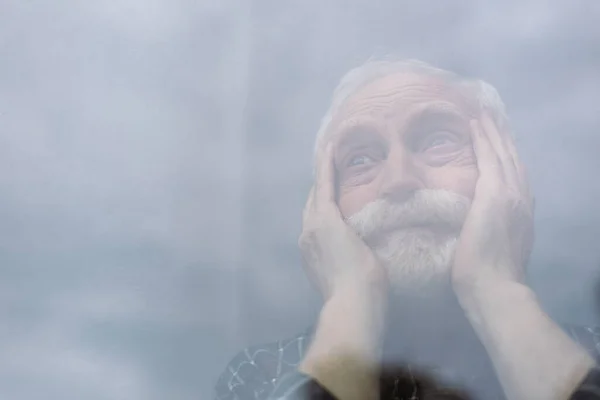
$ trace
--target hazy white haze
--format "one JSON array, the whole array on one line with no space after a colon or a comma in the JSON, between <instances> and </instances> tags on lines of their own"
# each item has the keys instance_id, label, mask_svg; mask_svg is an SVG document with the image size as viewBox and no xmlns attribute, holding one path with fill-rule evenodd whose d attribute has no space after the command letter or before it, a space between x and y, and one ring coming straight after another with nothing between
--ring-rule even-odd
<instances>
[{"instance_id":1,"label":"hazy white haze","mask_svg":"<svg viewBox=\"0 0 600 400\"><path fill-rule=\"evenodd\" d=\"M319 123L340 75L373 55L393 54L421 59L456 72L480 76L496 86L505 100L537 197L536 244L530 268L532 284L553 316L565 322L599 323L600 310L595 308L595 288L600 278L600 1L331 1L53 0L1 0L0 13L0 398L18 400L211 399L214 381L232 355L247 345L290 336L310 323L318 309L317 298L303 274L296 245L304 201L311 182L312 145Z\"/></svg>"}]
</instances>

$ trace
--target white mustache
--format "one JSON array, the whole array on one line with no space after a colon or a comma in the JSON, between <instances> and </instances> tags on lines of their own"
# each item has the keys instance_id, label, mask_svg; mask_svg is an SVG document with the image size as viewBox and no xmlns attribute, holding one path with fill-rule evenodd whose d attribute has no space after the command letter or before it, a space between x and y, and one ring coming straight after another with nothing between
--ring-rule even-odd
<instances>
[{"instance_id":1,"label":"white mustache","mask_svg":"<svg viewBox=\"0 0 600 400\"><path fill-rule=\"evenodd\" d=\"M357 233L363 239L367 240L373 236L381 235L396 230L414 227L422 227L433 226L459 232L466 218L472 202L466 197L450 191L438 189L424 189L415 192L409 199L401 203L392 202L386 199L378 199L366 205L360 210L345 220Z\"/></svg>"}]
</instances>

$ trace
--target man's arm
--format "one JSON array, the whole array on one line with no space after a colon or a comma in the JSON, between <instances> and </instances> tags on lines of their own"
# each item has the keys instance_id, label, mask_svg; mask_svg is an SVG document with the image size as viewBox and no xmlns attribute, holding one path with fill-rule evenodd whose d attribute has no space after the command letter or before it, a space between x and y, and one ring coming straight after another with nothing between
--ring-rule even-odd
<instances>
[{"instance_id":1,"label":"man's arm","mask_svg":"<svg viewBox=\"0 0 600 400\"><path fill-rule=\"evenodd\" d=\"M468 318L488 351L508 398L534 400L568 399L594 365L594 361L588 353L565 334L561 328L544 313L531 289L521 283L511 282L493 286L461 298L461 302Z\"/></svg>"},{"instance_id":2,"label":"man's arm","mask_svg":"<svg viewBox=\"0 0 600 400\"><path fill-rule=\"evenodd\" d=\"M315 186L311 192L304 211L303 230L299 241L309 274L320 290L325 300L312 344L300 367L300 371L314 378L337 398L341 400L363 400L376 399L379 394L378 366L383 338L387 300L387 279L384 269L379 265L371 251L343 220L335 202L334 173L331 144L319 156Z\"/></svg>"},{"instance_id":3,"label":"man's arm","mask_svg":"<svg viewBox=\"0 0 600 400\"><path fill-rule=\"evenodd\" d=\"M342 289L329 299L322 309L313 342L305 358L301 364L299 370L311 376L340 400L360 400L377 399L379 395L379 363L381 355L381 346L384 329L385 300L381 293L368 296L360 294L371 292L373 288L349 287Z\"/></svg>"},{"instance_id":4,"label":"man's arm","mask_svg":"<svg viewBox=\"0 0 600 400\"><path fill-rule=\"evenodd\" d=\"M483 115L480 121L472 121L472 141L477 160L479 176L472 205L462 231L455 255L452 274L454 289L467 317L487 349L508 399L535 400L567 399L594 364L592 358L563 332L542 310L534 294L524 283L525 268L533 243L533 201L523 166L518 157L510 132L499 131L488 115Z\"/></svg>"}]
</instances>

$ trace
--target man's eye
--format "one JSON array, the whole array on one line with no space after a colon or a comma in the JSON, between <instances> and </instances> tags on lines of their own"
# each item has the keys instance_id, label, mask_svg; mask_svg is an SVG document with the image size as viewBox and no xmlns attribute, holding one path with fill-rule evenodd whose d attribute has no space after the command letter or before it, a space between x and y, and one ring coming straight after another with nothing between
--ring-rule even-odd
<instances>
[{"instance_id":1,"label":"man's eye","mask_svg":"<svg viewBox=\"0 0 600 400\"><path fill-rule=\"evenodd\" d=\"M373 160L372 158L366 155L360 155L350 158L347 164L350 167L354 166L365 165L370 163L374 161Z\"/></svg>"},{"instance_id":2,"label":"man's eye","mask_svg":"<svg viewBox=\"0 0 600 400\"><path fill-rule=\"evenodd\" d=\"M452 142L446 137L440 137L433 139L429 144L430 149L432 147L440 146Z\"/></svg>"},{"instance_id":3,"label":"man's eye","mask_svg":"<svg viewBox=\"0 0 600 400\"><path fill-rule=\"evenodd\" d=\"M427 138L423 144L422 150L427 150L436 148L441 147L447 145L454 144L457 142L456 137L449 132L441 132L443 133L438 133L431 135Z\"/></svg>"}]
</instances>

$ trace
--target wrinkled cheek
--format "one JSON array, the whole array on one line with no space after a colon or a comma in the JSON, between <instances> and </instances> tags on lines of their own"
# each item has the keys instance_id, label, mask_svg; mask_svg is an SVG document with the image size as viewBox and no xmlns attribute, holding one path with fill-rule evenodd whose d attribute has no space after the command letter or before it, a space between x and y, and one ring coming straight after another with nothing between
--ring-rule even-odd
<instances>
[{"instance_id":1,"label":"wrinkled cheek","mask_svg":"<svg viewBox=\"0 0 600 400\"><path fill-rule=\"evenodd\" d=\"M460 181L460 193L472 200L473 200L474 195L479 175L477 168L472 168L469 172L464 175Z\"/></svg>"},{"instance_id":2,"label":"wrinkled cheek","mask_svg":"<svg viewBox=\"0 0 600 400\"><path fill-rule=\"evenodd\" d=\"M368 184L367 186L351 187L341 187L338 192L338 207L343 217L348 218L360 210L366 205L376 199L375 191L370 188Z\"/></svg>"},{"instance_id":3,"label":"wrinkled cheek","mask_svg":"<svg viewBox=\"0 0 600 400\"><path fill-rule=\"evenodd\" d=\"M472 200L474 196L477 183L479 176L479 172L474 158L466 157L460 165L456 165L448 169L440 176L441 180L438 186L462 195Z\"/></svg>"},{"instance_id":4,"label":"wrinkled cheek","mask_svg":"<svg viewBox=\"0 0 600 400\"><path fill-rule=\"evenodd\" d=\"M476 157L471 147L469 150L464 153L462 157L457 160L455 166L455 172L461 193L473 200L473 198L479 174Z\"/></svg>"},{"instance_id":5,"label":"wrinkled cheek","mask_svg":"<svg viewBox=\"0 0 600 400\"><path fill-rule=\"evenodd\" d=\"M476 168L469 170L464 169L445 171L442 173L437 173L429 175L427 183L427 187L430 189L443 189L466 197L472 201L474 196L476 186L478 178L478 172Z\"/></svg>"}]
</instances>

